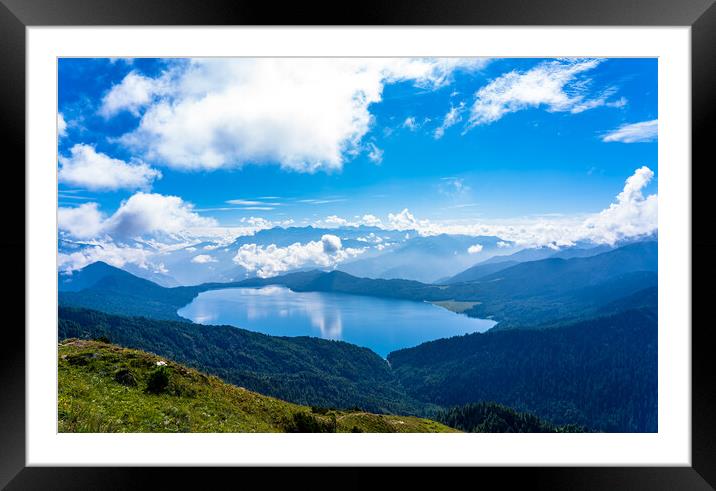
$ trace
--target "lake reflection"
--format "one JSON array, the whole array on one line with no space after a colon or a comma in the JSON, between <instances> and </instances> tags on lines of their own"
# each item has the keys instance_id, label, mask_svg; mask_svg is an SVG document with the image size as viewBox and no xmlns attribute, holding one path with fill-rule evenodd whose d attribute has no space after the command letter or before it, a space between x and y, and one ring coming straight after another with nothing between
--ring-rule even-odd
<instances>
[{"instance_id":1,"label":"lake reflection","mask_svg":"<svg viewBox=\"0 0 716 491\"><path fill-rule=\"evenodd\" d=\"M294 292L284 287L270 286L261 288L239 288L215 290L202 293L189 304L178 311L179 315L201 324L227 324L267 334L281 336L311 336L344 341L367 347L384 357L391 351L416 345L426 341L474 332L483 332L494 325L495 321L470 318L427 303L334 293L312 292Z\"/></svg>"}]
</instances>

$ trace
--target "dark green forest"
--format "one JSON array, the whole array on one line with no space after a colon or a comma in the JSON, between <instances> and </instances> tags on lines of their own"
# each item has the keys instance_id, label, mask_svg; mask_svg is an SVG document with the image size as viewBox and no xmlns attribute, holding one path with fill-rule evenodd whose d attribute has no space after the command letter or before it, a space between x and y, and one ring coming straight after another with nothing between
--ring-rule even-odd
<instances>
[{"instance_id":1,"label":"dark green forest","mask_svg":"<svg viewBox=\"0 0 716 491\"><path fill-rule=\"evenodd\" d=\"M555 329L498 331L472 334L429 342L416 347L393 352L387 357L404 388L415 398L442 406L460 405L478 401L494 401L522 411L529 411L556 424L576 424L600 431L657 432L657 318L655 308L643 308L563 326Z\"/></svg>"},{"instance_id":2,"label":"dark green forest","mask_svg":"<svg viewBox=\"0 0 716 491\"><path fill-rule=\"evenodd\" d=\"M511 408L500 404L485 402L478 402L454 407L436 412L435 419L453 428L466 432L489 433L546 433L585 432L586 428L576 425L567 425L557 426L527 412L518 412Z\"/></svg>"},{"instance_id":3,"label":"dark green forest","mask_svg":"<svg viewBox=\"0 0 716 491\"><path fill-rule=\"evenodd\" d=\"M482 401L495 401L521 411L528 411L557 425L575 424L599 431L656 431L656 314L648 309L634 310L553 329L496 331L429 342L414 348L393 352L388 356L392 369L373 351L343 342L304 337L274 337L228 326L201 326L187 323L115 316L82 309L60 308L60 339L74 337L87 339L104 338L120 345L149 351L216 375L229 382L293 402L327 407L358 408L379 412L434 416L436 408Z\"/></svg>"}]
</instances>

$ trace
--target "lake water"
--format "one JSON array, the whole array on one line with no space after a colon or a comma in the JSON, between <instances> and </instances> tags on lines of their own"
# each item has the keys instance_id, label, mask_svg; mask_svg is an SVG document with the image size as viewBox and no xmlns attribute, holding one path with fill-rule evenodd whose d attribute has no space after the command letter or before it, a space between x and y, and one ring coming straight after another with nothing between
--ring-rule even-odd
<instances>
[{"instance_id":1,"label":"lake water","mask_svg":"<svg viewBox=\"0 0 716 491\"><path fill-rule=\"evenodd\" d=\"M277 336L310 336L344 341L369 348L384 357L392 351L417 345L427 341L475 332L483 332L497 324L491 320L471 318L428 303L388 299L337 293L311 292L295 292L280 286L269 286L261 288L238 288L214 290L201 293L189 304L177 311L179 315L200 324L237 326L249 330Z\"/></svg>"}]
</instances>

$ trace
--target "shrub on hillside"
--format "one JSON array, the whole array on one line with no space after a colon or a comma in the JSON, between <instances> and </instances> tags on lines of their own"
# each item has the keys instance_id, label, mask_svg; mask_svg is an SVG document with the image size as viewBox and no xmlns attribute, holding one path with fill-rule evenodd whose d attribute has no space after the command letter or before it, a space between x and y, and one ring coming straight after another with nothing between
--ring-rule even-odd
<instances>
[{"instance_id":1,"label":"shrub on hillside","mask_svg":"<svg viewBox=\"0 0 716 491\"><path fill-rule=\"evenodd\" d=\"M286 431L292 433L329 433L336 432L337 424L334 414L332 419L328 421L324 420L305 412L298 412L293 414L293 418L286 426Z\"/></svg>"},{"instance_id":2,"label":"shrub on hillside","mask_svg":"<svg viewBox=\"0 0 716 491\"><path fill-rule=\"evenodd\" d=\"M136 379L131 371L127 368L121 368L115 372L114 379L119 383L124 386L133 387L137 385Z\"/></svg>"},{"instance_id":3,"label":"shrub on hillside","mask_svg":"<svg viewBox=\"0 0 716 491\"><path fill-rule=\"evenodd\" d=\"M147 381L147 386L146 391L153 394L159 394L165 391L169 385L169 369L165 366L160 366L153 370L150 374Z\"/></svg>"}]
</instances>

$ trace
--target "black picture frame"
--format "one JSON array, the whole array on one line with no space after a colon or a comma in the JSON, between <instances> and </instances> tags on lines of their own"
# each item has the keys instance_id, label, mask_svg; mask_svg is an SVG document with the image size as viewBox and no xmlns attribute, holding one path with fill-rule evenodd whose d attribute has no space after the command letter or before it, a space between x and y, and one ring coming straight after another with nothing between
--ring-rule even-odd
<instances>
[{"instance_id":1,"label":"black picture frame","mask_svg":"<svg viewBox=\"0 0 716 491\"><path fill-rule=\"evenodd\" d=\"M158 469L145 469L125 468L77 468L25 467L25 335L19 321L25 318L15 306L22 304L25 264L32 259L25 252L25 216L18 211L20 201L24 202L25 160L25 29L29 26L200 25L416 25L463 26L467 25L564 26L691 26L692 55L692 262L699 265L692 273L692 467L479 468L480 476L498 477L502 486L528 482L530 486L547 489L709 489L716 487L716 390L713 380L713 344L708 324L695 322L714 289L706 287L716 271L716 242L703 224L709 223L712 208L707 186L712 182L707 173L713 160L709 146L716 105L716 7L713 0L538 0L443 1L431 0L370 1L357 4L294 3L280 6L265 2L217 0L0 0L0 75L2 140L5 158L6 186L15 190L2 192L13 233L3 233L0 242L4 258L16 258L23 250L24 262L6 259L5 270L15 281L5 294L7 308L17 310L18 322L5 322L2 341L0 407L0 484L10 489L124 489L151 482L144 478L161 477L164 488L186 482L189 472L211 473L215 480L237 470L233 469L173 469L171 473ZM304 470L295 470L293 480L304 475ZM355 474L366 470L350 469Z\"/></svg>"}]
</instances>

